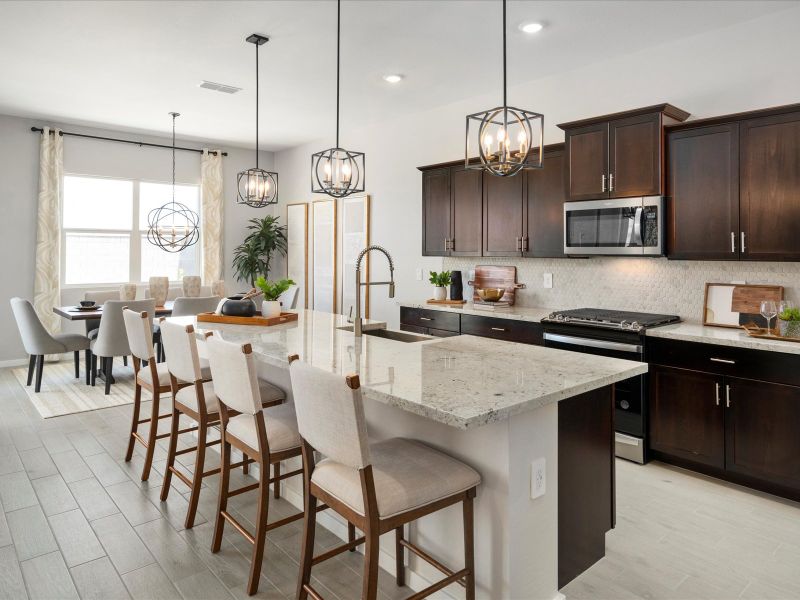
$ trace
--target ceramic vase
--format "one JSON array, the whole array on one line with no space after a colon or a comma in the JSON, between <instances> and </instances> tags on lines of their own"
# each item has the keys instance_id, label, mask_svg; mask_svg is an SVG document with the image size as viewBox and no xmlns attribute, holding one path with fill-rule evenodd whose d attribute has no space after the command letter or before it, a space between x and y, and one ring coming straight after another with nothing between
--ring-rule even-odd
<instances>
[{"instance_id":1,"label":"ceramic vase","mask_svg":"<svg viewBox=\"0 0 800 600\"><path fill-rule=\"evenodd\" d=\"M169 277L154 276L149 278L149 294L151 298L155 299L156 303L156 306L164 306L166 301L169 289Z\"/></svg>"},{"instance_id":2,"label":"ceramic vase","mask_svg":"<svg viewBox=\"0 0 800 600\"><path fill-rule=\"evenodd\" d=\"M184 276L182 281L183 297L199 297L201 288L201 276Z\"/></svg>"},{"instance_id":3,"label":"ceramic vase","mask_svg":"<svg viewBox=\"0 0 800 600\"><path fill-rule=\"evenodd\" d=\"M226 297L226 288L224 280L220 280L213 282L211 287L212 295L222 298Z\"/></svg>"},{"instance_id":4,"label":"ceramic vase","mask_svg":"<svg viewBox=\"0 0 800 600\"><path fill-rule=\"evenodd\" d=\"M266 301L266 300L262 302L262 307L261 311L263 316L267 318L276 317L281 314L281 307L279 301Z\"/></svg>"},{"instance_id":5,"label":"ceramic vase","mask_svg":"<svg viewBox=\"0 0 800 600\"><path fill-rule=\"evenodd\" d=\"M137 285L134 283L126 283L121 285L119 290L120 296L120 300L127 301L132 301L136 299L137 291Z\"/></svg>"},{"instance_id":6,"label":"ceramic vase","mask_svg":"<svg viewBox=\"0 0 800 600\"><path fill-rule=\"evenodd\" d=\"M447 300L447 289L444 287L436 286L434 289L434 300Z\"/></svg>"}]
</instances>

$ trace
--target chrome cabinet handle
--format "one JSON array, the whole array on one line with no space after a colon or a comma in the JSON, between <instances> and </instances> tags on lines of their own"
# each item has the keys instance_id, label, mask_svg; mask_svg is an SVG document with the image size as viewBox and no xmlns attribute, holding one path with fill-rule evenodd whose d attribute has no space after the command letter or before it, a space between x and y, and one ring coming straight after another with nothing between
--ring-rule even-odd
<instances>
[{"instance_id":1,"label":"chrome cabinet handle","mask_svg":"<svg viewBox=\"0 0 800 600\"><path fill-rule=\"evenodd\" d=\"M715 384L716 392L716 406L720 406L720 385L717 381Z\"/></svg>"},{"instance_id":2,"label":"chrome cabinet handle","mask_svg":"<svg viewBox=\"0 0 800 600\"><path fill-rule=\"evenodd\" d=\"M507 329L499 327L491 327L491 330L495 331L499 331L503 332L507 331Z\"/></svg>"},{"instance_id":3,"label":"chrome cabinet handle","mask_svg":"<svg viewBox=\"0 0 800 600\"><path fill-rule=\"evenodd\" d=\"M606 174L602 174L601 177L601 192L606 192Z\"/></svg>"},{"instance_id":4,"label":"chrome cabinet handle","mask_svg":"<svg viewBox=\"0 0 800 600\"><path fill-rule=\"evenodd\" d=\"M742 231L741 234L741 252L744 253L746 249L745 242L745 232Z\"/></svg>"},{"instance_id":5,"label":"chrome cabinet handle","mask_svg":"<svg viewBox=\"0 0 800 600\"><path fill-rule=\"evenodd\" d=\"M420 320L425 321L433 321L433 319L432 318L424 317L420 317Z\"/></svg>"},{"instance_id":6,"label":"chrome cabinet handle","mask_svg":"<svg viewBox=\"0 0 800 600\"><path fill-rule=\"evenodd\" d=\"M613 192L614 188L614 175L613 173L609 175L609 191L612 192Z\"/></svg>"},{"instance_id":7,"label":"chrome cabinet handle","mask_svg":"<svg viewBox=\"0 0 800 600\"><path fill-rule=\"evenodd\" d=\"M444 250L445 252L449 250L448 238L444 238Z\"/></svg>"},{"instance_id":8,"label":"chrome cabinet handle","mask_svg":"<svg viewBox=\"0 0 800 600\"><path fill-rule=\"evenodd\" d=\"M731 252L734 253L736 252L736 245L735 247L736 241L736 237L735 232L731 231Z\"/></svg>"},{"instance_id":9,"label":"chrome cabinet handle","mask_svg":"<svg viewBox=\"0 0 800 600\"><path fill-rule=\"evenodd\" d=\"M731 402L730 395L731 387L729 384L726 384L726 407L730 408Z\"/></svg>"},{"instance_id":10,"label":"chrome cabinet handle","mask_svg":"<svg viewBox=\"0 0 800 600\"><path fill-rule=\"evenodd\" d=\"M711 356L710 361L719 363L732 364L736 364L735 360L716 358Z\"/></svg>"}]
</instances>

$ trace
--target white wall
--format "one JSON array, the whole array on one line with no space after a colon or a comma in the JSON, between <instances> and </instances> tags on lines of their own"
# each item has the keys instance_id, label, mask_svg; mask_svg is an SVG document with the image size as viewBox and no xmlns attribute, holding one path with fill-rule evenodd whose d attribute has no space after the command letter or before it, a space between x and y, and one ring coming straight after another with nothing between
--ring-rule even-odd
<instances>
[{"instance_id":1,"label":"white wall","mask_svg":"<svg viewBox=\"0 0 800 600\"><path fill-rule=\"evenodd\" d=\"M624 56L509 89L509 104L543 112L546 121L545 142L552 143L563 141L563 133L554 124L667 101L692 113L694 119L800 101L800 79L797 75L797 58L800 54L800 40L795 31L800 19L800 7L771 15L756 20ZM421 176L417 166L458 159L463 156L465 115L499 104L501 90L492 88L490 93L365 129L342 132L342 146L367 153L366 188L372 199L372 241L385 246L394 256L397 267L397 294L400 299L421 300L431 296L430 285L415 279L415 269L441 269L444 260L421 256ZM281 183L281 204L312 200L309 181L310 153L332 145L332 134L317 142L275 154ZM400 312L379 287L372 295L372 317L397 324ZM667 264L669 275L662 280L665 286L681 286L681 267ZM358 111L360 99L349 96L344 89L342 103L345 111ZM597 277L602 277L605 261L596 261ZM520 259L519 263L537 264L537 259ZM736 264L730 268L731 277L738 277ZM702 302L702 288L693 291ZM475 91L485 88L478 80ZM279 206L280 214L285 215L285 206ZM473 264L480 259L458 263Z\"/></svg>"},{"instance_id":2,"label":"white wall","mask_svg":"<svg viewBox=\"0 0 800 600\"><path fill-rule=\"evenodd\" d=\"M142 136L0 115L0 255L2 262L2 275L0 279L0 330L3 334L0 340L0 363L25 357L7 299L13 296L32 298L35 249L40 134L30 132L30 126L57 126L67 131L166 144L171 144L171 139ZM64 173L126 177L165 182L171 181L171 158L169 150L64 136ZM232 250L242 240L247 219L271 213L269 209L255 209L235 204L237 172L254 165L255 155L253 150L225 147L228 156L223 158L224 196L224 275L229 291L242 285L234 281L231 269ZM185 183L200 183L200 154L179 151L176 155L176 180ZM70 289L63 292L63 302L74 302L82 296L82 290ZM272 169L274 158L272 153L262 152L259 159L261 166ZM198 143L184 142L178 139L176 144L191 147L200 147ZM64 329L81 331L75 323ZM206 146L213 149L218 146L210 142Z\"/></svg>"}]
</instances>

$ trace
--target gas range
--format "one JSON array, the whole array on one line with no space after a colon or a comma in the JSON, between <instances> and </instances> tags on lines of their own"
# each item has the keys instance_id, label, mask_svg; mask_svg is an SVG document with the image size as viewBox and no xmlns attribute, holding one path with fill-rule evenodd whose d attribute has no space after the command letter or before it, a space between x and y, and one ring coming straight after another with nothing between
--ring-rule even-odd
<instances>
[{"instance_id":1,"label":"gas range","mask_svg":"<svg viewBox=\"0 0 800 600\"><path fill-rule=\"evenodd\" d=\"M554 312L542 320L543 323L554 323L566 325L574 325L639 333L650 327L655 327L681 321L679 316L668 315L590 308L576 309Z\"/></svg>"}]
</instances>

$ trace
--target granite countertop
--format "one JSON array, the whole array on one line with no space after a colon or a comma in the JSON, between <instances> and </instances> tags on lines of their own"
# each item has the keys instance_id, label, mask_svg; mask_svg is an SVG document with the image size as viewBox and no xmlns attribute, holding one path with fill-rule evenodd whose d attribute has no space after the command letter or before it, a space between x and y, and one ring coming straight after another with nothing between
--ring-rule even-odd
<instances>
[{"instance_id":1,"label":"granite countertop","mask_svg":"<svg viewBox=\"0 0 800 600\"><path fill-rule=\"evenodd\" d=\"M529 308L513 306L491 310L476 308L473 303L467 303L461 306L452 306L429 304L425 302L399 302L398 305L402 307L415 308L482 316L534 322L539 322L553 312L553 309L537 308Z\"/></svg>"},{"instance_id":2,"label":"granite countertop","mask_svg":"<svg viewBox=\"0 0 800 600\"><path fill-rule=\"evenodd\" d=\"M280 367L288 367L288 356L295 353L308 363L332 373L342 374L359 373L365 398L387 404L462 430L508 419L514 415L549 404L647 372L647 364L465 335L451 338L431 338L421 342L407 343L370 336L356 338L352 332L340 329L348 325L345 316L306 310L300 312L298 321L268 328L264 327L202 323L195 324L198 331L211 330L224 339L242 343L249 342L259 360ZM370 320L365 327L382 328L385 324ZM177 317L178 321L193 322L193 317Z\"/></svg>"},{"instance_id":3,"label":"granite countertop","mask_svg":"<svg viewBox=\"0 0 800 600\"><path fill-rule=\"evenodd\" d=\"M756 338L750 337L741 329L713 327L690 323L678 323L646 330L647 337L652 337L720 345L759 350L795 354L800 354L800 343L785 341L778 339Z\"/></svg>"}]
</instances>

